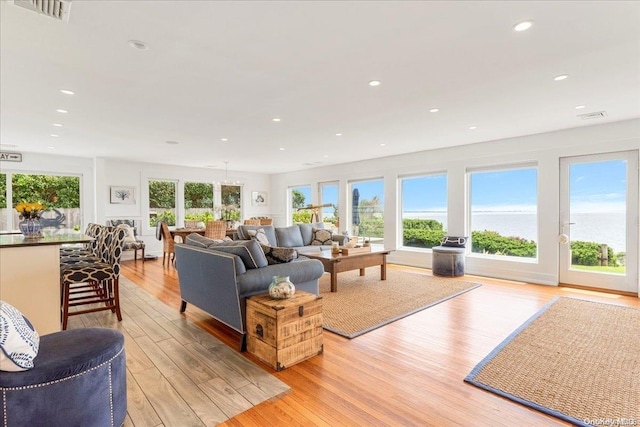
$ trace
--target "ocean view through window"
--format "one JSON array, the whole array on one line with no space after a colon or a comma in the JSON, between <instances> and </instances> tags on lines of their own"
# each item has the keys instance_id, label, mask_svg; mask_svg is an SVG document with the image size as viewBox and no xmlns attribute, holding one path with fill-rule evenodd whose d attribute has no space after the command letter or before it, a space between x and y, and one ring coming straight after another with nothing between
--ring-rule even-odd
<instances>
[{"instance_id":1,"label":"ocean view through window","mask_svg":"<svg viewBox=\"0 0 640 427\"><path fill-rule=\"evenodd\" d=\"M447 178L446 174L429 175L408 177L401 178L401 190L402 210L401 227L402 245L406 247L423 248L431 248L439 245L446 233L447 227Z\"/></svg>"},{"instance_id":2,"label":"ocean view through window","mask_svg":"<svg viewBox=\"0 0 640 427\"><path fill-rule=\"evenodd\" d=\"M469 219L471 235L472 252L492 256L511 256L529 258L537 258L537 166L526 166L498 169L468 170L469 186Z\"/></svg>"}]
</instances>

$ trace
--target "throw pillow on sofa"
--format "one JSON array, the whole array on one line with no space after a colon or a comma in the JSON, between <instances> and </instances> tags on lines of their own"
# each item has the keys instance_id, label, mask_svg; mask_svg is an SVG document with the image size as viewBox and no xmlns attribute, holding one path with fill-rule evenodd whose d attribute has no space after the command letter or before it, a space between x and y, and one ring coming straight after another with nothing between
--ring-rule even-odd
<instances>
[{"instance_id":1,"label":"throw pillow on sofa","mask_svg":"<svg viewBox=\"0 0 640 427\"><path fill-rule=\"evenodd\" d=\"M312 230L312 238L311 245L317 246L332 245L332 232L329 230L317 228L314 227Z\"/></svg>"},{"instance_id":2,"label":"throw pillow on sofa","mask_svg":"<svg viewBox=\"0 0 640 427\"><path fill-rule=\"evenodd\" d=\"M208 246L208 249L233 254L238 256L241 258L247 269L253 269L266 267L268 263L267 259L259 243L254 240L244 240L240 241L225 241L221 243L215 243Z\"/></svg>"},{"instance_id":3,"label":"throw pillow on sofa","mask_svg":"<svg viewBox=\"0 0 640 427\"><path fill-rule=\"evenodd\" d=\"M268 263L270 265L285 263L291 262L299 256L296 250L292 248L278 247L270 247L270 246L261 244L261 247L264 253Z\"/></svg>"},{"instance_id":4,"label":"throw pillow on sofa","mask_svg":"<svg viewBox=\"0 0 640 427\"><path fill-rule=\"evenodd\" d=\"M254 240L255 240L262 245L268 246L271 244L270 243L263 228L259 228L261 229L253 230L247 230L247 232L253 241Z\"/></svg>"},{"instance_id":5,"label":"throw pillow on sofa","mask_svg":"<svg viewBox=\"0 0 640 427\"><path fill-rule=\"evenodd\" d=\"M24 371L34 367L33 361L38 354L40 338L35 329L26 317L17 309L4 301L0 301L0 371L7 371L11 372Z\"/></svg>"}]
</instances>

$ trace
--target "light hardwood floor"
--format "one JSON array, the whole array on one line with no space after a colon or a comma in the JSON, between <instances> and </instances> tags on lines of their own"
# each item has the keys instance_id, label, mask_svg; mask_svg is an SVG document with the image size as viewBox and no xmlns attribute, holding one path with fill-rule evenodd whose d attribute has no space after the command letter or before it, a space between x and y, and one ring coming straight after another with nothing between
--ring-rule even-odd
<instances>
[{"instance_id":1,"label":"light hardwood floor","mask_svg":"<svg viewBox=\"0 0 640 427\"><path fill-rule=\"evenodd\" d=\"M256 363L291 387L292 391L258 405L223 423L224 426L287 426L291 425L312 426L556 426L568 424L462 382L472 368L506 337L555 296L568 296L640 308L640 298L566 288L534 285L465 275L464 280L482 283L481 287L351 340L326 332L324 336L324 353L277 373L247 353L240 355ZM176 270L157 261L140 262L126 261L123 266L123 274L178 313L180 302ZM189 305L185 317L236 352L239 346L239 336L194 307ZM166 390L158 390L151 399L167 399L169 409L174 405L172 388L188 395L191 384L188 378L182 378L180 384L169 384ZM396 266L389 267L430 275L430 270ZM150 374L140 381L153 381ZM368 274L377 274L374 266ZM128 425L140 425L131 419ZM180 426L195 425L185 421ZM207 410L201 407L193 410Z\"/></svg>"}]
</instances>

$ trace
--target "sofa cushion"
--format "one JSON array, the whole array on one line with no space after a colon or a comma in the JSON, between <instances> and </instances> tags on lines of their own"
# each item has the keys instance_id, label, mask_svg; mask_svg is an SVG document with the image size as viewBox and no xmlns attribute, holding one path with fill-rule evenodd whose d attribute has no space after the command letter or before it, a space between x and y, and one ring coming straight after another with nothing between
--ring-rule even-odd
<instances>
[{"instance_id":1,"label":"sofa cushion","mask_svg":"<svg viewBox=\"0 0 640 427\"><path fill-rule=\"evenodd\" d=\"M301 246L307 246L312 244L313 232L313 228L324 229L324 223L319 222L317 223L308 223L296 224L299 226L302 237L303 242Z\"/></svg>"},{"instance_id":2,"label":"sofa cushion","mask_svg":"<svg viewBox=\"0 0 640 427\"><path fill-rule=\"evenodd\" d=\"M269 265L292 262L291 261L296 258L298 255L296 250L292 248L277 247L273 247L266 245L261 245Z\"/></svg>"},{"instance_id":3,"label":"sofa cushion","mask_svg":"<svg viewBox=\"0 0 640 427\"><path fill-rule=\"evenodd\" d=\"M266 236L269 242L269 246L278 246L274 226L270 225L258 226L242 225L238 225L237 230L238 240L248 240L252 239L249 233L250 230L254 230L263 229Z\"/></svg>"},{"instance_id":4,"label":"sofa cushion","mask_svg":"<svg viewBox=\"0 0 640 427\"><path fill-rule=\"evenodd\" d=\"M238 255L242 260L247 270L266 267L268 264L265 254L257 241L253 240L242 240L240 241L225 241L221 243L217 243L211 244L208 248L212 250Z\"/></svg>"},{"instance_id":5,"label":"sofa cushion","mask_svg":"<svg viewBox=\"0 0 640 427\"><path fill-rule=\"evenodd\" d=\"M219 243L212 239L208 238L196 233L192 233L187 235L184 242L186 245L199 247L202 248L208 248L210 244Z\"/></svg>"},{"instance_id":6,"label":"sofa cushion","mask_svg":"<svg viewBox=\"0 0 640 427\"><path fill-rule=\"evenodd\" d=\"M286 247L293 247L304 246L303 240L299 225L295 225L287 227L279 227L275 229L275 233L277 238L277 245L273 246Z\"/></svg>"},{"instance_id":7,"label":"sofa cushion","mask_svg":"<svg viewBox=\"0 0 640 427\"><path fill-rule=\"evenodd\" d=\"M332 245L332 231L313 227L311 245L317 246L328 245Z\"/></svg>"}]
</instances>

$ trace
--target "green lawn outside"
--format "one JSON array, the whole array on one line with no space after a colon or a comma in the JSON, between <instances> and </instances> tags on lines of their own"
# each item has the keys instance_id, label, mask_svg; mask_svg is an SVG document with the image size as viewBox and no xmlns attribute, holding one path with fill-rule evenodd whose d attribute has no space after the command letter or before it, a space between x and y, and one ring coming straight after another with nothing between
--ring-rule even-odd
<instances>
[{"instance_id":1,"label":"green lawn outside","mask_svg":"<svg viewBox=\"0 0 640 427\"><path fill-rule=\"evenodd\" d=\"M606 266L590 266L576 265L572 265L571 268L577 270L596 272L607 273L621 274L625 274L625 266L612 267Z\"/></svg>"}]
</instances>

